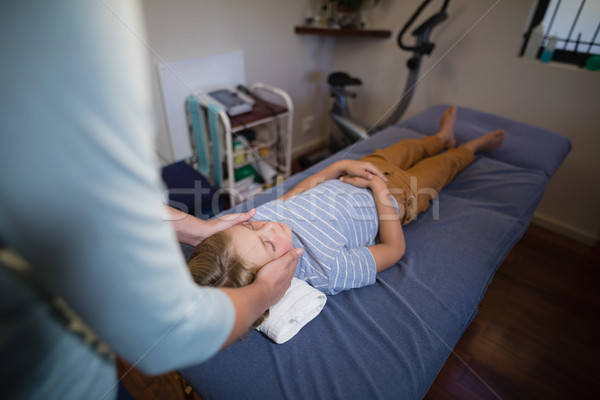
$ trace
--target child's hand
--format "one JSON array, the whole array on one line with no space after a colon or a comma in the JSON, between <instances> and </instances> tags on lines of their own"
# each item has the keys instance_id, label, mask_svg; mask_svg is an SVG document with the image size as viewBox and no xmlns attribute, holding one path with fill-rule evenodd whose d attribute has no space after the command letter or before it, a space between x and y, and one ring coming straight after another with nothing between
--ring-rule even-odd
<instances>
[{"instance_id":1,"label":"child's hand","mask_svg":"<svg viewBox=\"0 0 600 400\"><path fill-rule=\"evenodd\" d=\"M375 190L380 187L387 188L386 182L378 176L372 176L369 180L362 177L356 176L346 175L339 178L341 182L347 183L360 188L368 188L372 190Z\"/></svg>"},{"instance_id":2,"label":"child's hand","mask_svg":"<svg viewBox=\"0 0 600 400\"><path fill-rule=\"evenodd\" d=\"M356 177L361 178L367 180L371 180L375 177L378 177L382 180L387 183L387 178L376 166L369 162L352 160L344 160L342 166L343 173L346 173L346 176Z\"/></svg>"}]
</instances>

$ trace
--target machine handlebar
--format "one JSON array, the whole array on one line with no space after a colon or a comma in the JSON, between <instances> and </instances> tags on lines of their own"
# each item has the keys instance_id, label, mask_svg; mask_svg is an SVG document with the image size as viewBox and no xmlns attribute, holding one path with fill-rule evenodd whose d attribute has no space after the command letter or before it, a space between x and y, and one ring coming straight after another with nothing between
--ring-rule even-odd
<instances>
[{"instance_id":1,"label":"machine handlebar","mask_svg":"<svg viewBox=\"0 0 600 400\"><path fill-rule=\"evenodd\" d=\"M419 16L431 1L432 0L425 0L419 7L404 26L398 35L397 42L400 48L404 50L411 51L420 55L429 54L432 52L435 45L428 41L431 32L434 27L444 21L447 17L446 10L450 0L444 0L441 9L435 14L429 18L412 32L412 35L417 38L417 42L415 46L408 46L403 43L402 39L404 35L414 23Z\"/></svg>"}]
</instances>

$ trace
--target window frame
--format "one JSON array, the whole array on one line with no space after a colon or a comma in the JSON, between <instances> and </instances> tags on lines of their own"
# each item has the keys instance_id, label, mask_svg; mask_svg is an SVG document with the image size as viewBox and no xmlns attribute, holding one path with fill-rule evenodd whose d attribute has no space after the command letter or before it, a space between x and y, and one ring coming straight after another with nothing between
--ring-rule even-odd
<instances>
[{"instance_id":1,"label":"window frame","mask_svg":"<svg viewBox=\"0 0 600 400\"><path fill-rule=\"evenodd\" d=\"M590 50L594 47L600 45L598 41L598 37L600 29L600 21L590 42L581 42L577 39L571 39L570 35L566 39L557 37L557 47L565 47L570 43L581 45L588 46L588 51L586 52L567 50L555 48L551 61L573 64L583 68L589 57L593 55L600 55ZM524 40L520 51L519 56L523 57L526 48L534 28L543 22L548 10L551 0L538 0L533 13L531 20L527 29L523 36ZM544 45L550 36L544 32L543 40L536 54L536 59L540 59L542 53L544 49ZM582 1L574 21L573 27L578 19L586 1ZM560 1L553 13L556 13L560 5Z\"/></svg>"}]
</instances>

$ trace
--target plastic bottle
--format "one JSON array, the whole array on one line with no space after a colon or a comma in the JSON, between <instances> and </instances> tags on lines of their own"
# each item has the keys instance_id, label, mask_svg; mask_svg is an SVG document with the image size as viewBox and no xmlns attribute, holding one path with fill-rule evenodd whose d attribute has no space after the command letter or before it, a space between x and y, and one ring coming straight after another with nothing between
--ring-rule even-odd
<instances>
[{"instance_id":1,"label":"plastic bottle","mask_svg":"<svg viewBox=\"0 0 600 400\"><path fill-rule=\"evenodd\" d=\"M321 5L320 13L319 18L320 25L325 26L327 26L327 22L329 13L329 5L326 3Z\"/></svg>"},{"instance_id":2,"label":"plastic bottle","mask_svg":"<svg viewBox=\"0 0 600 400\"><path fill-rule=\"evenodd\" d=\"M278 174L276 170L269 164L265 161L261 159L255 160L255 165L256 169L260 175L267 186L272 185L276 179Z\"/></svg>"},{"instance_id":3,"label":"plastic bottle","mask_svg":"<svg viewBox=\"0 0 600 400\"><path fill-rule=\"evenodd\" d=\"M524 59L529 59L533 60L537 58L537 55L543 39L544 32L543 28L541 24L539 24L532 30L523 56Z\"/></svg>"},{"instance_id":4,"label":"plastic bottle","mask_svg":"<svg viewBox=\"0 0 600 400\"><path fill-rule=\"evenodd\" d=\"M245 149L244 142L240 139L236 139L233 144L233 153L234 163L236 164L240 164L244 162L245 160Z\"/></svg>"},{"instance_id":5,"label":"plastic bottle","mask_svg":"<svg viewBox=\"0 0 600 400\"><path fill-rule=\"evenodd\" d=\"M540 58L540 61L546 63L550 62L553 56L554 52L556 46L557 38L556 36L550 36L548 40L547 44L544 49Z\"/></svg>"}]
</instances>

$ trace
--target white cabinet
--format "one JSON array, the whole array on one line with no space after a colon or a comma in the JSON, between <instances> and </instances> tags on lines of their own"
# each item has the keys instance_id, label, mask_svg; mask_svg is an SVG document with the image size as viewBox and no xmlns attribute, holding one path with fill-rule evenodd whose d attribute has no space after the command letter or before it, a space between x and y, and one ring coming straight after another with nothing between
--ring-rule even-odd
<instances>
[{"instance_id":1,"label":"white cabinet","mask_svg":"<svg viewBox=\"0 0 600 400\"><path fill-rule=\"evenodd\" d=\"M226 193L229 197L231 207L248 199L289 176L291 172L291 148L293 120L293 105L289 96L285 91L262 83L248 85L256 103L250 112L230 117L224 110L208 105L201 97L198 100L202 123L193 124L190 119L190 136L194 154L189 162L212 181L221 194ZM217 150L213 147L215 140L219 141Z\"/></svg>"}]
</instances>

